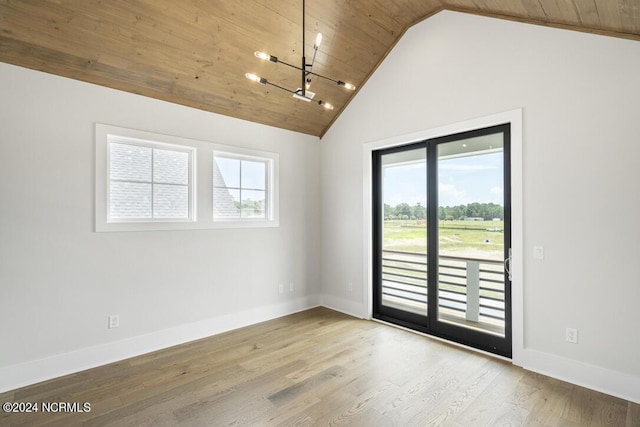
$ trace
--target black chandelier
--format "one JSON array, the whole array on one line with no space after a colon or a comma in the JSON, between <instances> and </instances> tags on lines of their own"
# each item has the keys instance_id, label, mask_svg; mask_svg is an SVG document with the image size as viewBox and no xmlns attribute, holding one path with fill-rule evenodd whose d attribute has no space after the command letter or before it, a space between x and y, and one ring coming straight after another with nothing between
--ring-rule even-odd
<instances>
[{"instance_id":1,"label":"black chandelier","mask_svg":"<svg viewBox=\"0 0 640 427\"><path fill-rule=\"evenodd\" d=\"M301 87L295 90L291 90L273 83L263 78L251 73L246 73L244 77L263 85L269 85L285 91L292 94L294 98L300 99L309 102L313 101L315 94L309 90L311 83L312 76L324 79L332 82L349 90L355 90L356 87L352 84L343 81L330 78L319 74L312 71L318 49L322 40L322 34L318 32L314 45L313 57L311 63L307 63L305 53L305 6L306 0L303 0L302 21L302 53L301 68L281 60L276 57L263 52L256 51L254 54L257 58L275 63L279 63L295 69L301 71ZM335 106L327 102L320 100L316 102L324 108L331 111Z\"/></svg>"}]
</instances>

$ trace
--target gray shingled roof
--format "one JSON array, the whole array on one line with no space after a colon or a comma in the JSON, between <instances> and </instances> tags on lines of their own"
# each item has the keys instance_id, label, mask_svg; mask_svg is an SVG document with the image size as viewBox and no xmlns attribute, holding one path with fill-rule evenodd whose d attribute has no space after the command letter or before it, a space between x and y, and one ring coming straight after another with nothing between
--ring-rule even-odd
<instances>
[{"instance_id":1,"label":"gray shingled roof","mask_svg":"<svg viewBox=\"0 0 640 427\"><path fill-rule=\"evenodd\" d=\"M214 166L214 217L219 218L240 218L240 211L235 202L232 195L226 187L226 184L219 168Z\"/></svg>"}]
</instances>

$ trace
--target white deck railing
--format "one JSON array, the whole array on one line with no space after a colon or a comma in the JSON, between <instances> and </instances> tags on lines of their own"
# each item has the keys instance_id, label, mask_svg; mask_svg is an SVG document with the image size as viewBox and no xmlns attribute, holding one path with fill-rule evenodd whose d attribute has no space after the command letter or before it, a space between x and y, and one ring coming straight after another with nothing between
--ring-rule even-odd
<instances>
[{"instance_id":1,"label":"white deck railing","mask_svg":"<svg viewBox=\"0 0 640 427\"><path fill-rule=\"evenodd\" d=\"M452 256L440 256L438 274L438 304L440 315L455 321L486 328L492 332L504 331L505 317L505 290L503 265L502 261ZM425 253L384 250L382 261L382 299L396 306L403 305L411 311L427 313L427 259Z\"/></svg>"}]
</instances>

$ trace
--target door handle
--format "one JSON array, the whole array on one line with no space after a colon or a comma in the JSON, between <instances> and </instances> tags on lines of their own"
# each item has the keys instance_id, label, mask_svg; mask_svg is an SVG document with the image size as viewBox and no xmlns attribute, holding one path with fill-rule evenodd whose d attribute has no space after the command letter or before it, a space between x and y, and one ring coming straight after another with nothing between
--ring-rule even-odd
<instances>
[{"instance_id":1,"label":"door handle","mask_svg":"<svg viewBox=\"0 0 640 427\"><path fill-rule=\"evenodd\" d=\"M508 275L508 281L512 281L511 263L512 259L512 250L513 249L509 248L508 253L508 257L504 262L504 268L506 272Z\"/></svg>"}]
</instances>

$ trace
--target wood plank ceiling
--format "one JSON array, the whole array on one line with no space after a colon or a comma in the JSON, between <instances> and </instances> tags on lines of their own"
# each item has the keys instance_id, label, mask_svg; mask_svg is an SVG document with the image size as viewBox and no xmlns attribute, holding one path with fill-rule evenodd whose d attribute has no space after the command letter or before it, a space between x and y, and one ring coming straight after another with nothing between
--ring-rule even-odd
<instances>
[{"instance_id":1,"label":"wood plank ceiling","mask_svg":"<svg viewBox=\"0 0 640 427\"><path fill-rule=\"evenodd\" d=\"M335 105L334 111L325 110L316 104L293 99L289 94L274 87L259 85L246 79L245 72L252 72L280 85L294 90L300 86L301 75L296 70L257 59L252 53L257 50L268 52L291 64L300 65L302 37L302 0L0 0L0 61L238 118L317 136L323 135L355 93L328 82L315 79L312 88L318 97ZM402 35L413 24L446 9L631 39L640 41L640 0L308 0L306 10L306 50L309 57L317 31L325 36L312 71L362 86Z\"/></svg>"}]
</instances>

